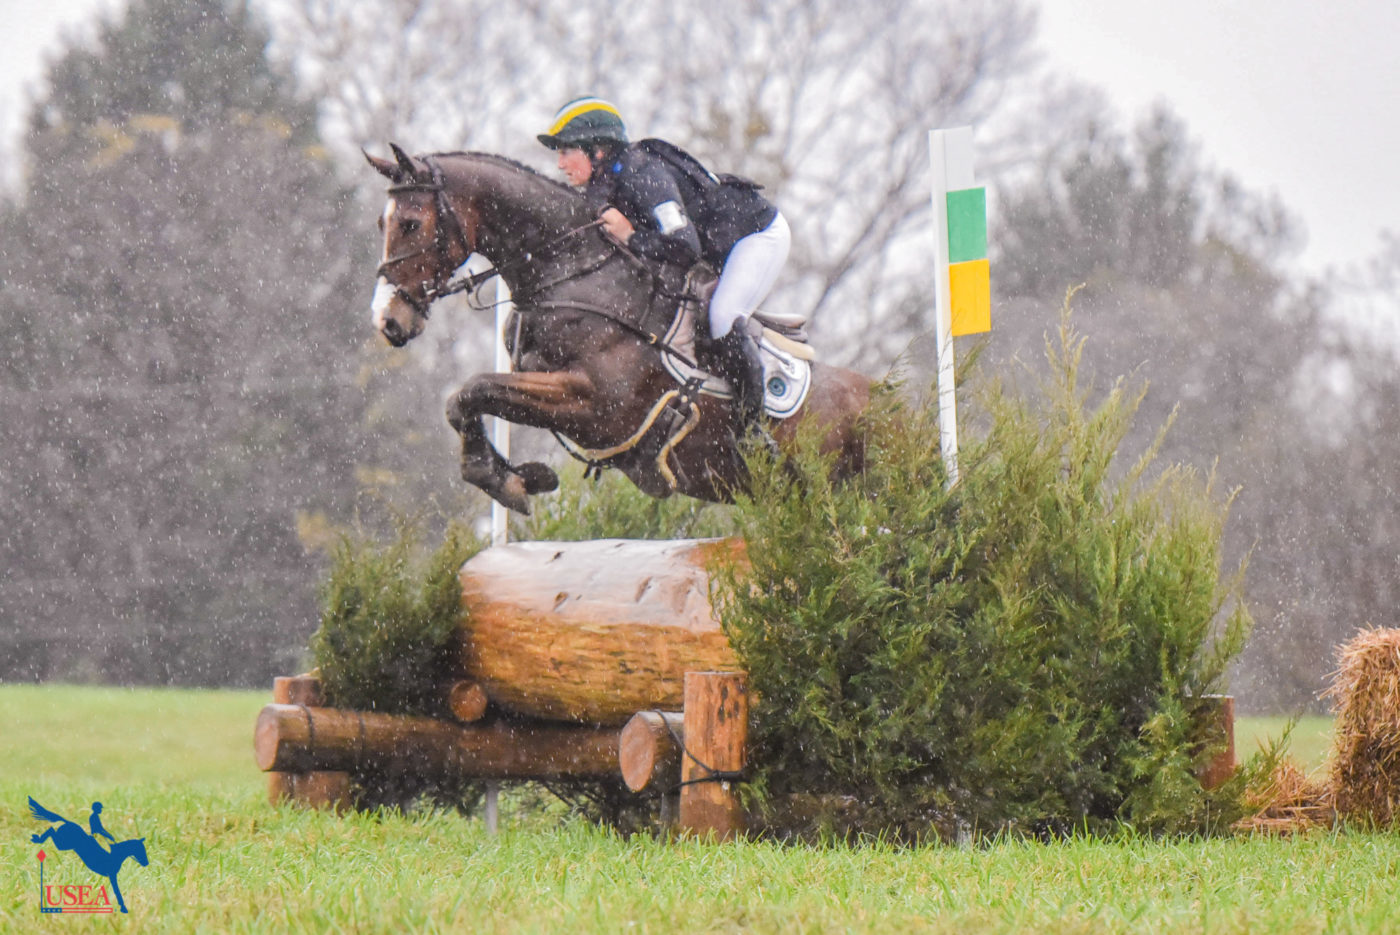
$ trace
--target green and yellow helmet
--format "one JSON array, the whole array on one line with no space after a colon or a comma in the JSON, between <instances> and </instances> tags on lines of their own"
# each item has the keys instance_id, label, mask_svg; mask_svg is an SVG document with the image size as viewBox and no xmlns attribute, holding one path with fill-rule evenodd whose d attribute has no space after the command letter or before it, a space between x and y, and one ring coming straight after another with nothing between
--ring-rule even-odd
<instances>
[{"instance_id":1,"label":"green and yellow helmet","mask_svg":"<svg viewBox=\"0 0 1400 935\"><path fill-rule=\"evenodd\" d=\"M617 107L604 99L589 96L571 100L559 109L548 132L537 136L540 142L547 147L554 149L576 146L585 146L597 141L615 141L624 144L628 142L625 126Z\"/></svg>"}]
</instances>

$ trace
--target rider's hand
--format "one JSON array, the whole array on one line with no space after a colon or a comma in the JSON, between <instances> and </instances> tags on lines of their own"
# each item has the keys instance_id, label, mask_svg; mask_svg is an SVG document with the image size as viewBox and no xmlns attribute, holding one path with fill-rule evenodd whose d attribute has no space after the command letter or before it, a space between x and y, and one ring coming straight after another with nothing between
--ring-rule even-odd
<instances>
[{"instance_id":1,"label":"rider's hand","mask_svg":"<svg viewBox=\"0 0 1400 935\"><path fill-rule=\"evenodd\" d=\"M621 243L626 244L634 232L634 226L619 210L613 207L607 207L600 216L605 232Z\"/></svg>"}]
</instances>

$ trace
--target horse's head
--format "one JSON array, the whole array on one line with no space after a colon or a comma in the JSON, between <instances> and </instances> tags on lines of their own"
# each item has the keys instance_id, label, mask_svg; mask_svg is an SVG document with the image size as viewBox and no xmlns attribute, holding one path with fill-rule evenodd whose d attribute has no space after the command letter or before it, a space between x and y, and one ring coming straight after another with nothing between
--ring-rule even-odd
<instances>
[{"instance_id":1,"label":"horse's head","mask_svg":"<svg viewBox=\"0 0 1400 935\"><path fill-rule=\"evenodd\" d=\"M377 272L377 284L372 303L372 323L391 345L402 346L423 331L431 304L441 294L453 272L473 250L447 196L440 170L433 161L411 158L395 144L390 143L395 159L391 161L364 154L373 167L391 181L386 205L378 223L384 237L381 263Z\"/></svg>"},{"instance_id":2,"label":"horse's head","mask_svg":"<svg viewBox=\"0 0 1400 935\"><path fill-rule=\"evenodd\" d=\"M145 838L131 839L113 844L110 850L111 855L116 858L118 865L129 857L134 857L140 866L147 866L149 861L145 845Z\"/></svg>"}]
</instances>

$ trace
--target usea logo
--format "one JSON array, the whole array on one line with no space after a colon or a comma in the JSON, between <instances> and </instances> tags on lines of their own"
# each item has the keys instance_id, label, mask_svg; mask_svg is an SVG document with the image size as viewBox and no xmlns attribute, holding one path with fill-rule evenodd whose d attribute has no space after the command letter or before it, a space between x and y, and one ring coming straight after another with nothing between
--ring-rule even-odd
<instances>
[{"instance_id":1,"label":"usea logo","mask_svg":"<svg viewBox=\"0 0 1400 935\"><path fill-rule=\"evenodd\" d=\"M142 867L148 864L144 838L116 841L103 826L101 818L102 804L94 801L88 822L90 831L85 831L77 824L45 808L30 796L28 803L33 818L52 824L44 833L31 835L31 841L36 844L50 843L56 852L70 851L78 856L87 869L105 881L76 883L70 881L58 882L45 877L46 851L38 851L40 913L113 913L113 897L121 913L127 912L117 880L118 874L127 858L134 857ZM100 836L113 841L109 849L98 842Z\"/></svg>"}]
</instances>

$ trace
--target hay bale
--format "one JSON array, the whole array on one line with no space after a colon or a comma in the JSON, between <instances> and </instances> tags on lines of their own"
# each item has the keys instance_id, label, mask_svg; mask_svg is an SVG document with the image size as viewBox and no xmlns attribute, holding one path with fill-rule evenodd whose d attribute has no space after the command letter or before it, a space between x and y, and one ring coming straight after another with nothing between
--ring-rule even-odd
<instances>
[{"instance_id":1,"label":"hay bale","mask_svg":"<svg viewBox=\"0 0 1400 935\"><path fill-rule=\"evenodd\" d=\"M1334 825L1336 816L1331 788L1310 778L1291 760L1281 760L1263 784L1246 791L1244 803L1253 813L1233 826L1236 831L1262 833L1287 834Z\"/></svg>"},{"instance_id":2,"label":"hay bale","mask_svg":"<svg viewBox=\"0 0 1400 935\"><path fill-rule=\"evenodd\" d=\"M1390 827L1400 816L1400 702L1400 629L1372 629L1361 632L1341 648L1335 681L1324 697L1330 697L1337 714L1331 784L1338 813L1348 820Z\"/></svg>"}]
</instances>

